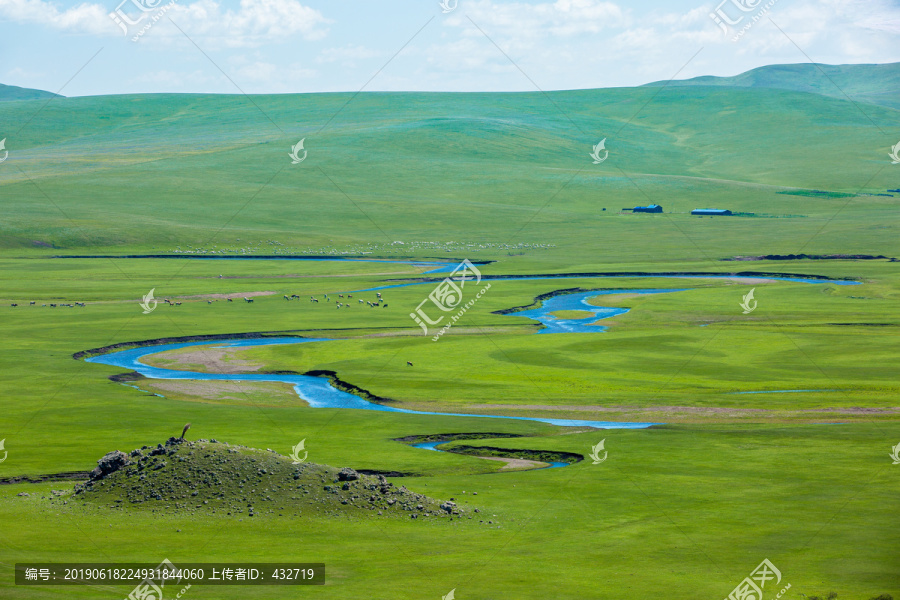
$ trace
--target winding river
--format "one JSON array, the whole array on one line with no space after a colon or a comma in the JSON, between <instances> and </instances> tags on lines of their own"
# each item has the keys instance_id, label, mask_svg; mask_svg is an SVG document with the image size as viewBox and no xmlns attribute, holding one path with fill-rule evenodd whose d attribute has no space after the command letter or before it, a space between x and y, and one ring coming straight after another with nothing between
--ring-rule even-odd
<instances>
[{"instance_id":1,"label":"winding river","mask_svg":"<svg viewBox=\"0 0 900 600\"><path fill-rule=\"evenodd\" d=\"M245 347L280 344L321 343L330 340L290 337L281 338L241 339L208 342L187 342L134 348L88 358L87 362L105 364L135 371L150 379L189 380L224 380L240 382L262 381L287 383L292 385L297 394L313 408L332 408L370 410L410 414L509 419L540 422L561 426L589 426L599 428L647 428L655 423L630 423L489 415L417 411L378 404L335 388L324 378L302 375L260 374L218 374L176 370L150 366L140 361L143 357L175 349L190 347Z\"/></svg>"},{"instance_id":2,"label":"winding river","mask_svg":"<svg viewBox=\"0 0 900 600\"><path fill-rule=\"evenodd\" d=\"M98 363L135 371L150 379L189 380L266 381L287 383L293 386L295 392L313 408L335 408L429 415L504 419L539 422L566 427L591 427L605 429L637 429L649 427L657 423L639 422L619 422L457 413L444 413L412 410L378 404L334 388L327 379L305 375L263 374L215 374L153 367L141 361L143 357L171 350L189 347L244 347L281 344L322 343L330 340L292 337L281 338L237 339L209 342L186 342L140 347L87 358L87 362ZM598 320L625 313L628 309L594 306L587 301L598 296L617 294L651 294L684 291L676 289L625 289L617 290L579 292L552 297L544 301L541 307L512 313L516 316L525 316L543 323L546 327L538 333L571 333L604 331L604 327L594 324ZM832 280L798 279L768 277L745 278L748 282L775 279L815 284L826 283L852 284L857 282L837 282ZM550 314L562 310L576 310L590 312L590 317L574 319L559 319ZM727 275L719 276L709 275L702 278L742 279ZM401 287L407 285L422 285L421 281L384 287Z\"/></svg>"}]
</instances>

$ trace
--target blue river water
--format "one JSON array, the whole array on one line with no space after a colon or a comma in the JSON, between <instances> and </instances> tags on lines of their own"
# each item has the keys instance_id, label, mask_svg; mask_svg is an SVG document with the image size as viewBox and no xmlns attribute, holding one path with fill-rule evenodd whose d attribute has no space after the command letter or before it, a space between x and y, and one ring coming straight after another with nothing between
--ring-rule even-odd
<instances>
[{"instance_id":1,"label":"blue river water","mask_svg":"<svg viewBox=\"0 0 900 600\"><path fill-rule=\"evenodd\" d=\"M516 316L524 316L538 321L546 326L537 333L541 334L554 333L573 333L606 331L606 327L592 324L596 321L626 313L629 309L606 307L600 307L590 304L587 300L600 296L626 293L631 294L653 294L686 291L682 289L640 289L626 291L618 290L581 292L557 296L544 300L541 307L533 309L511 313ZM561 319L554 317L551 313L564 310L574 310L590 312L591 316L578 319Z\"/></svg>"},{"instance_id":2,"label":"blue river water","mask_svg":"<svg viewBox=\"0 0 900 600\"><path fill-rule=\"evenodd\" d=\"M144 363L139 359L153 354L186 347L245 347L280 344L323 343L330 340L293 337L238 339L203 342L186 342L134 348L88 358L87 362L109 365L135 371L150 379L189 380L266 381L289 383L295 392L313 408L337 408L427 415L506 419L538 422L567 427L587 426L604 429L642 429L657 424L644 422L617 422L458 413L443 413L412 410L378 404L334 388L326 378L298 375L268 374L214 374L153 367ZM623 290L581 292L557 296L546 300L541 307L513 313L517 316L525 316L539 321L546 326L540 333L585 332L603 331L605 327L593 325L594 321L624 313L627 309L592 306L586 300L602 295L628 293L649 294L682 291L674 289L631 289ZM550 313L562 310L580 310L592 312L591 316L583 319L556 319ZM825 281L812 279L766 278L817 284ZM423 282L416 282L371 289L417 285ZM456 267L442 265L439 270L451 270ZM841 284L850 284L858 282L831 282ZM536 277L528 279L551 279ZM510 278L514 281L522 278Z\"/></svg>"},{"instance_id":3,"label":"blue river water","mask_svg":"<svg viewBox=\"0 0 900 600\"><path fill-rule=\"evenodd\" d=\"M262 374L221 374L174 370L150 366L140 361L144 356L186 347L245 347L266 345L327 342L327 339L293 338L240 339L209 342L186 342L134 348L88 358L87 362L110 365L135 371L151 379L189 380L265 381L287 383L292 385L296 393L313 408L335 408L369 410L410 414L494 418L541 422L559 426L587 426L606 429L637 429L649 427L656 423L636 423L502 416L459 413L444 413L410 410L374 403L352 394L336 389L324 378L300 375Z\"/></svg>"},{"instance_id":4,"label":"blue river water","mask_svg":"<svg viewBox=\"0 0 900 600\"><path fill-rule=\"evenodd\" d=\"M578 279L646 279L650 278L671 279L726 279L741 282L751 283L758 280L771 281L782 281L812 284L822 284L829 283L842 286L849 285L861 285L861 282L845 280L832 280L784 277L760 276L734 276L725 274L681 275L594 275L572 274L562 274L553 276L499 277L484 277L483 281L497 282L543 280ZM349 290L349 293L363 292L406 287L410 286L434 284L434 281L416 281L416 282L392 284L357 290ZM433 270L425 273L452 272L456 265ZM628 293L639 293L641 290L627 290ZM613 293L623 293L622 289Z\"/></svg>"}]
</instances>

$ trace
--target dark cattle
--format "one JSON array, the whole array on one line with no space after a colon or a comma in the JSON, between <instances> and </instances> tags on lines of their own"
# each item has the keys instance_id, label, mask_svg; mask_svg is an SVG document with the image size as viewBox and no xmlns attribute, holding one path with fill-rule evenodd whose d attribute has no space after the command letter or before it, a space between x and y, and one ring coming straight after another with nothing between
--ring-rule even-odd
<instances>
[{"instance_id":1,"label":"dark cattle","mask_svg":"<svg viewBox=\"0 0 900 600\"><path fill-rule=\"evenodd\" d=\"M413 366L413 363L409 361L407 361L407 365L411 367Z\"/></svg>"}]
</instances>

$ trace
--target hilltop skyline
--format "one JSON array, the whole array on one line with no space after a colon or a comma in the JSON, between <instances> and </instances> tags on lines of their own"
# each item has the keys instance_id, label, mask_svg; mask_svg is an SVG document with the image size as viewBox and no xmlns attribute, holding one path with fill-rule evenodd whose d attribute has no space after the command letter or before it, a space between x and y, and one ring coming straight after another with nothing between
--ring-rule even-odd
<instances>
[{"instance_id":1,"label":"hilltop skyline","mask_svg":"<svg viewBox=\"0 0 900 600\"><path fill-rule=\"evenodd\" d=\"M645 0L631 3L572 0L517 2L447 0L445 7L456 7L445 14L438 2L403 0L386 7L372 3L341 6L319 0L272 2L268 0L156 0L154 9L137 13L131 0L50 3L44 0L0 0L0 34L6 42L0 80L5 84L57 92L67 96L137 93L286 93L356 91L524 91L635 86L670 78L685 79L703 75L732 76L763 65L802 63L852 64L900 62L900 5L896 0L814 2L810 0L744 1L755 8L742 13L731 3ZM739 22L725 34L710 15L719 7L719 14ZM119 6L119 15L140 22L120 28L109 15Z\"/></svg>"}]
</instances>

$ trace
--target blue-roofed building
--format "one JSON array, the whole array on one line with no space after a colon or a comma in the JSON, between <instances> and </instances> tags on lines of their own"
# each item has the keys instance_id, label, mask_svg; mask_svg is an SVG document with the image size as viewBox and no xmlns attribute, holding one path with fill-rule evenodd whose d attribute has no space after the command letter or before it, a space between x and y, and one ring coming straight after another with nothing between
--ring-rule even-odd
<instances>
[{"instance_id":1,"label":"blue-roofed building","mask_svg":"<svg viewBox=\"0 0 900 600\"><path fill-rule=\"evenodd\" d=\"M730 210L718 209L694 209L691 213L692 215L703 216L728 216L733 214Z\"/></svg>"},{"instance_id":2,"label":"blue-roofed building","mask_svg":"<svg viewBox=\"0 0 900 600\"><path fill-rule=\"evenodd\" d=\"M623 211L632 211L635 213L662 213L663 211L662 207L657 204L652 204L648 206L639 206L632 209L623 209Z\"/></svg>"}]
</instances>

